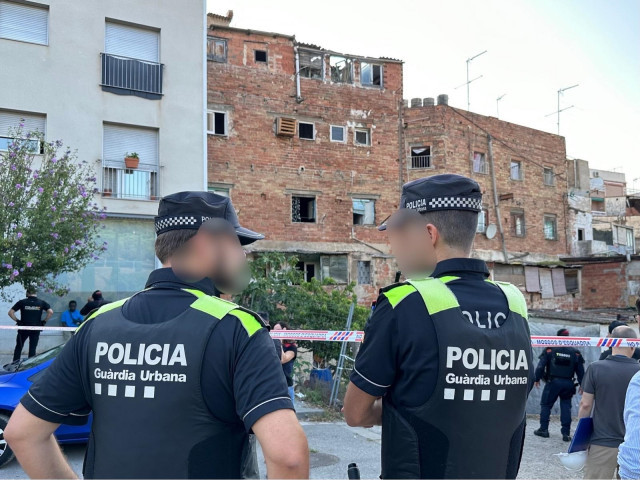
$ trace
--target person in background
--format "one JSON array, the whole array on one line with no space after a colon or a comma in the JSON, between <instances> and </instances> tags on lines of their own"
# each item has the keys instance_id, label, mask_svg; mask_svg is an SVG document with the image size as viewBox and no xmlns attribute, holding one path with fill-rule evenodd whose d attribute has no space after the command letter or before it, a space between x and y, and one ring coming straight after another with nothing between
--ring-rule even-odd
<instances>
[{"instance_id":1,"label":"person in background","mask_svg":"<svg viewBox=\"0 0 640 480\"><path fill-rule=\"evenodd\" d=\"M627 388L633 376L640 371L640 364L635 360L631 358L634 349L630 347L614 347L612 355L603 360L592 363L586 372L583 384L583 392L579 410L579 418L593 417L593 430L587 455L584 479L612 479L616 475L618 451L619 445L623 442L625 435L625 429L623 414ZM615 328L611 334L612 338L636 338L636 332L628 326L620 326ZM640 461L636 456L636 462Z\"/></svg>"},{"instance_id":2,"label":"person in background","mask_svg":"<svg viewBox=\"0 0 640 480\"><path fill-rule=\"evenodd\" d=\"M88 299L87 303L83 307L80 311L80 313L85 316L97 309L101 307L101 306L110 302L104 299L101 291L96 289Z\"/></svg>"},{"instance_id":3,"label":"person in background","mask_svg":"<svg viewBox=\"0 0 640 480\"><path fill-rule=\"evenodd\" d=\"M535 371L535 387L539 387L541 378L546 382L541 398L540 428L534 431L535 435L545 438L549 437L548 429L551 410L557 399L560 398L561 421L561 430L563 441L567 442L571 440L570 432L571 422L571 399L576 392L576 387L574 383L574 375L579 383L582 383L584 372L584 359L577 349L570 347L558 347L554 348L546 348L545 352L540 355L538 364ZM569 336L569 330L561 329L557 332L557 336Z\"/></svg>"},{"instance_id":4,"label":"person in background","mask_svg":"<svg viewBox=\"0 0 640 480\"><path fill-rule=\"evenodd\" d=\"M623 414L625 430L624 442L619 446L618 453L619 477L625 480L630 479L640 479L640 372L638 372L632 378L627 389ZM637 313L635 316L640 331L640 298L636 302Z\"/></svg>"},{"instance_id":5,"label":"person in background","mask_svg":"<svg viewBox=\"0 0 640 480\"><path fill-rule=\"evenodd\" d=\"M271 340L273 340L274 346L276 353L279 359L280 358L282 357L282 341L279 339L275 339L275 338ZM264 320L265 324L269 324L269 313L267 312L261 311L263 312L257 312L260 317Z\"/></svg>"},{"instance_id":6,"label":"person in background","mask_svg":"<svg viewBox=\"0 0 640 480\"><path fill-rule=\"evenodd\" d=\"M8 315L18 326L26 326L39 327L45 325L47 321L52 317L53 311L48 303L42 300L37 298L35 288L29 287L26 291L26 298L19 301L9 310ZM13 359L14 362L20 359L24 344L29 338L29 349L28 356L31 357L35 356L40 333L40 330L18 330L17 335ZM42 318L42 312L46 312L46 316L44 320ZM20 318L16 318L16 312L20 312Z\"/></svg>"},{"instance_id":7,"label":"person in background","mask_svg":"<svg viewBox=\"0 0 640 480\"><path fill-rule=\"evenodd\" d=\"M611 334L614 329L620 326L627 326L628 324L621 320L622 316L618 313L617 319L611 322L608 327L608 333L609 331L608 337L611 337ZM602 352L600 356L599 360L603 360L610 356L612 352L612 348L610 347ZM640 361L640 348L635 348L632 358L636 359L636 360Z\"/></svg>"},{"instance_id":8,"label":"person in background","mask_svg":"<svg viewBox=\"0 0 640 480\"><path fill-rule=\"evenodd\" d=\"M60 318L62 325L66 327L70 327L74 328L78 326L82 323L83 317L81 313L77 309L77 303L75 300L71 300L68 304L68 309L62 313ZM67 340L72 336L73 332L69 331L63 331L63 337Z\"/></svg>"},{"instance_id":9,"label":"person in background","mask_svg":"<svg viewBox=\"0 0 640 480\"><path fill-rule=\"evenodd\" d=\"M282 366L287 382L289 394L292 402L294 402L294 391L293 370L295 361L297 357L297 345L291 341L282 341L282 351L281 360ZM274 330L289 330L290 326L285 322L280 321L274 326Z\"/></svg>"}]
</instances>

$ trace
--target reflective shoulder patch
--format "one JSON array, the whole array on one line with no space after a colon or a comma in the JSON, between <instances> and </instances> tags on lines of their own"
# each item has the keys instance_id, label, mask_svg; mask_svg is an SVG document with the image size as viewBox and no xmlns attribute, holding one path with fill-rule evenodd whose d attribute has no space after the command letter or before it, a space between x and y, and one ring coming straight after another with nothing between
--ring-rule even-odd
<instances>
[{"instance_id":1,"label":"reflective shoulder patch","mask_svg":"<svg viewBox=\"0 0 640 480\"><path fill-rule=\"evenodd\" d=\"M397 284L387 289L383 290L382 294L386 297L393 308L394 308L405 298L410 294L416 291L415 287L409 284Z\"/></svg>"},{"instance_id":2,"label":"reflective shoulder patch","mask_svg":"<svg viewBox=\"0 0 640 480\"><path fill-rule=\"evenodd\" d=\"M247 311L240 309L235 309L231 311L230 310L229 314L239 319L247 333L249 337L250 337L263 327L263 324L252 314Z\"/></svg>"},{"instance_id":3,"label":"reflective shoulder patch","mask_svg":"<svg viewBox=\"0 0 640 480\"><path fill-rule=\"evenodd\" d=\"M513 312L520 315L526 320L528 320L528 309L525 298L519 288L514 285L507 282L495 281L493 283L501 288L507 298L509 309Z\"/></svg>"},{"instance_id":4,"label":"reflective shoulder patch","mask_svg":"<svg viewBox=\"0 0 640 480\"><path fill-rule=\"evenodd\" d=\"M203 295L190 305L190 307L208 314L220 320L222 320L228 313L237 308L237 306L231 302L226 301L213 296Z\"/></svg>"},{"instance_id":5,"label":"reflective shoulder patch","mask_svg":"<svg viewBox=\"0 0 640 480\"><path fill-rule=\"evenodd\" d=\"M443 311L453 309L459 307L459 303L456 297L446 284L441 279L430 277L418 280L410 280L411 284L419 291L423 299L429 315L434 315Z\"/></svg>"}]
</instances>

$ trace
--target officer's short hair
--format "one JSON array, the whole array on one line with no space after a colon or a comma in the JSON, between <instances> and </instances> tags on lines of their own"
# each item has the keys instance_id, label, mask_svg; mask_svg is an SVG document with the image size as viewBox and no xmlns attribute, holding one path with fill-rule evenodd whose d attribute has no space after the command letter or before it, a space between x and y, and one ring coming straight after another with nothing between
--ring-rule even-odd
<instances>
[{"instance_id":1,"label":"officer's short hair","mask_svg":"<svg viewBox=\"0 0 640 480\"><path fill-rule=\"evenodd\" d=\"M155 253L160 262L164 264L182 247L192 238L197 234L198 230L192 229L180 229L176 230L171 230L157 236L155 243Z\"/></svg>"},{"instance_id":2,"label":"officer's short hair","mask_svg":"<svg viewBox=\"0 0 640 480\"><path fill-rule=\"evenodd\" d=\"M471 251L474 239L476 234L478 222L478 213L473 211L453 210L441 210L423 213L423 217L427 223L432 224L436 227L447 245L467 252Z\"/></svg>"},{"instance_id":3,"label":"officer's short hair","mask_svg":"<svg viewBox=\"0 0 640 480\"><path fill-rule=\"evenodd\" d=\"M27 296L31 295L35 295L36 294L36 290L35 287L28 287L26 290L26 294Z\"/></svg>"}]
</instances>

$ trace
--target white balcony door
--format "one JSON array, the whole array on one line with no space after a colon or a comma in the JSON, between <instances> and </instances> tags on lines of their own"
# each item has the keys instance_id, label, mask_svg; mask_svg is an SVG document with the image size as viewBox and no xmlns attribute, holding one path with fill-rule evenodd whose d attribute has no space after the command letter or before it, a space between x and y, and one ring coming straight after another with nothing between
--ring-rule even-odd
<instances>
[{"instance_id":1,"label":"white balcony door","mask_svg":"<svg viewBox=\"0 0 640 480\"><path fill-rule=\"evenodd\" d=\"M105 37L105 53L115 55L153 62L159 62L159 32L154 31L142 28L138 28L110 22L106 22Z\"/></svg>"}]
</instances>

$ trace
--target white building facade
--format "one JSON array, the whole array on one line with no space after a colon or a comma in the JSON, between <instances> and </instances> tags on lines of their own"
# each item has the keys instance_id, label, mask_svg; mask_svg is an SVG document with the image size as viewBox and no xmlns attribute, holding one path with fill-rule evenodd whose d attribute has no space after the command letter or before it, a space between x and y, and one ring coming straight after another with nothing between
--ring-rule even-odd
<instances>
[{"instance_id":1,"label":"white building facade","mask_svg":"<svg viewBox=\"0 0 640 480\"><path fill-rule=\"evenodd\" d=\"M96 198L109 214L102 235L109 244L108 250L99 260L66 279L71 290L70 297L53 303L57 313L73 298L82 306L90 292L99 288L109 300L119 298L143 288L147 275L155 266L153 217L156 213L160 197L177 191L206 189L205 106L206 81L205 0L176 1L138 0L38 0L34 1L0 0L0 149L6 148L10 128L23 118L27 128L42 130L48 140L60 140L78 153L78 159L94 164L101 191ZM125 162L125 158L135 151L139 164L134 168Z\"/></svg>"}]
</instances>

